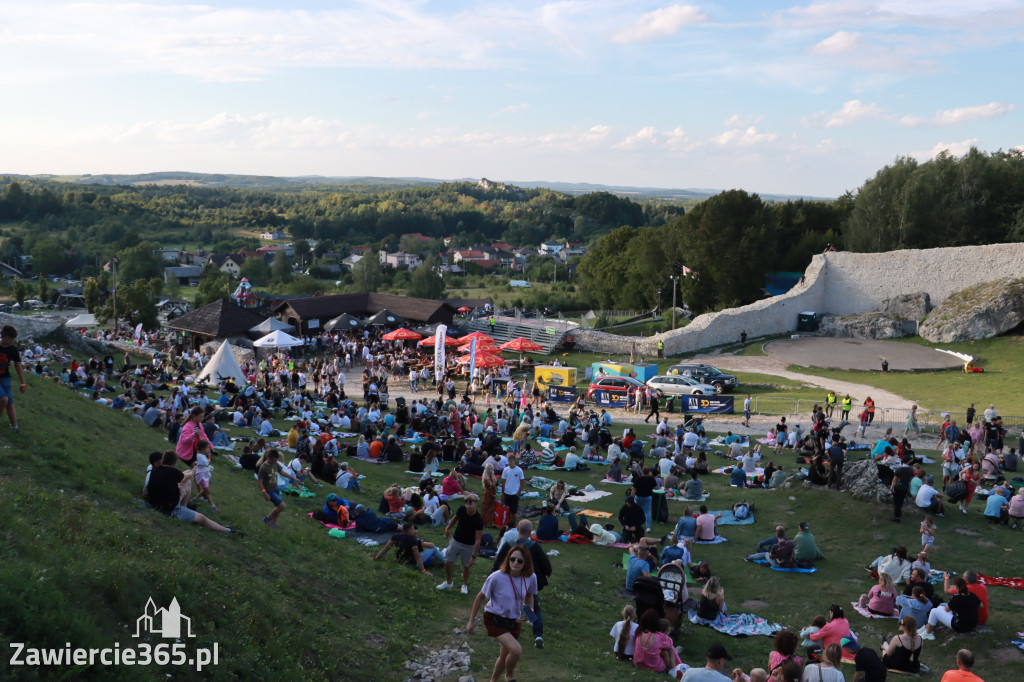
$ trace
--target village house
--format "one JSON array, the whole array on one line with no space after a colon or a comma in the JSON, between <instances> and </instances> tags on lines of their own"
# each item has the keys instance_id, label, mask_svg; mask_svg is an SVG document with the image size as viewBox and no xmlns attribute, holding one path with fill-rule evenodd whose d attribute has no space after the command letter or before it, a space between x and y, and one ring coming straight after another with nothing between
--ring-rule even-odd
<instances>
[{"instance_id":1,"label":"village house","mask_svg":"<svg viewBox=\"0 0 1024 682\"><path fill-rule=\"evenodd\" d=\"M213 264L219 270L228 274L233 278L238 278L240 273L241 267L245 260L240 254L234 253L229 254L215 254L210 257L209 262Z\"/></svg>"},{"instance_id":2,"label":"village house","mask_svg":"<svg viewBox=\"0 0 1024 682\"><path fill-rule=\"evenodd\" d=\"M379 260L382 265L390 266L397 269L402 268L410 270L422 264L422 259L418 255L401 251L390 254L383 250L379 251Z\"/></svg>"}]
</instances>

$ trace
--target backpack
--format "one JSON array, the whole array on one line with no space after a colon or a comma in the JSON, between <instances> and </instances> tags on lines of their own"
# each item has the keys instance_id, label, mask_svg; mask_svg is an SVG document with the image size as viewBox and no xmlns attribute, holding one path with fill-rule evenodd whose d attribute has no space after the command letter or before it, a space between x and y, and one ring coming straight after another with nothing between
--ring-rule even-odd
<instances>
[{"instance_id":1,"label":"backpack","mask_svg":"<svg viewBox=\"0 0 1024 682\"><path fill-rule=\"evenodd\" d=\"M744 501L735 503L732 509L735 519L742 520L749 518L751 511L750 507L745 500Z\"/></svg>"},{"instance_id":2,"label":"backpack","mask_svg":"<svg viewBox=\"0 0 1024 682\"><path fill-rule=\"evenodd\" d=\"M958 501L967 495L968 487L966 482L962 481L954 481L947 486L946 491L947 497L950 502Z\"/></svg>"}]
</instances>

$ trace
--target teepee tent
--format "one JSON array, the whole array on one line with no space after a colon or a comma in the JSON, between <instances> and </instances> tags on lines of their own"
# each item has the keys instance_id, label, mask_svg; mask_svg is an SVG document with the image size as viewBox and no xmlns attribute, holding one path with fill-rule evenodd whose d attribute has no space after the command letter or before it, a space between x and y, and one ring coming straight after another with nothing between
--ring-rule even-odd
<instances>
[{"instance_id":1,"label":"teepee tent","mask_svg":"<svg viewBox=\"0 0 1024 682\"><path fill-rule=\"evenodd\" d=\"M246 377L242 371L235 357L229 342L225 340L209 362L205 366L197 378L197 382L205 380L211 384L217 384L231 377L237 385L244 386L247 382Z\"/></svg>"}]
</instances>

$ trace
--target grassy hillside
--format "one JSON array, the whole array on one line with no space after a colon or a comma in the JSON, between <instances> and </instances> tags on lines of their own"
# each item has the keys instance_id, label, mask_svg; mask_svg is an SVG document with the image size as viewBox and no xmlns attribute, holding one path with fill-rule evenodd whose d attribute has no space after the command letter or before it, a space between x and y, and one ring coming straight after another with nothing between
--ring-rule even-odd
<instances>
[{"instance_id":1,"label":"grassy hillside","mask_svg":"<svg viewBox=\"0 0 1024 682\"><path fill-rule=\"evenodd\" d=\"M218 460L211 489L222 512L210 516L247 532L246 538L214 533L136 506L148 453L168 446L161 434L126 416L92 404L64 389L32 376L30 392L18 400L23 433L14 434L0 424L0 522L5 538L0 555L0 638L37 647L101 647L134 645L135 622L149 597L162 607L176 597L196 632L188 647L218 644L220 664L199 674L174 667L11 668L5 658L0 677L19 679L164 679L401 680L416 645L434 648L466 640L453 631L463 625L472 598L433 589L440 580L397 565L392 557L372 563L376 548L365 548L350 539L336 540L303 516L324 501L325 488L310 502L290 498L278 531L265 528L260 520L268 508L248 475ZM913 548L919 539L914 519L899 526L888 521L888 508L825 491L740 491L726 487L726 477L709 476L712 509L724 509L743 497L756 504L757 524L723 529L730 542L695 550L723 580L730 611L752 611L798 630L834 602L847 604L871 586L862 565L899 542ZM590 546L555 545L553 582L542 594L547 646L542 652L527 646L518 679L657 680L663 676L638 672L611 657L608 632L626 602L614 596L624 579L619 550ZM989 682L1024 678L1024 657L1008 643L1020 626L1017 607L1024 605L1024 594L1007 588L992 588L991 633L952 639L947 631L926 645L922 660L940 670L950 666L957 647L968 645L980 657L976 671ZM1020 575L1022 533L988 528L975 501L972 516L940 519L934 565L959 572L972 566L992 575ZM740 560L780 522L791 526L808 519L827 558L813 575L775 573ZM687 663L701 663L703 650L715 640L725 644L743 669L767 664L769 638L731 638L687 624L679 640ZM401 466L357 463L367 491L360 499L373 505L390 482L414 483ZM486 680L498 649L479 629L473 637L472 675ZM867 621L852 614L853 628L871 644L894 627L892 621ZM614 494L587 506L616 513L625 488L607 486ZM596 483L605 473L596 468L562 475L572 484ZM482 561L473 568L472 589L478 589L488 570ZM441 542L438 529L422 528L423 539ZM672 501L669 511L677 517L683 507ZM669 532L668 524L657 524L656 533Z\"/></svg>"}]
</instances>

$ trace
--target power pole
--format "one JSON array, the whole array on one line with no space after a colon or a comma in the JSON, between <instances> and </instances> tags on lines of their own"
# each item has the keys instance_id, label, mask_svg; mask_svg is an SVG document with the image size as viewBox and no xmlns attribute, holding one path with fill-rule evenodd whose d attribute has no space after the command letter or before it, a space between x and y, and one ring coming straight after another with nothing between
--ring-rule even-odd
<instances>
[{"instance_id":1,"label":"power pole","mask_svg":"<svg viewBox=\"0 0 1024 682\"><path fill-rule=\"evenodd\" d=\"M117 289L117 261L115 256L110 263L112 263L113 281L113 289L112 293L113 303L113 319L115 327L115 335L118 330L117 315L117 301L116 297Z\"/></svg>"},{"instance_id":2,"label":"power pole","mask_svg":"<svg viewBox=\"0 0 1024 682\"><path fill-rule=\"evenodd\" d=\"M673 284L673 290L672 313L672 329L674 330L676 327L676 285L678 281L678 275L673 274L671 277Z\"/></svg>"}]
</instances>

